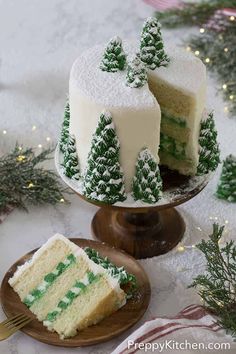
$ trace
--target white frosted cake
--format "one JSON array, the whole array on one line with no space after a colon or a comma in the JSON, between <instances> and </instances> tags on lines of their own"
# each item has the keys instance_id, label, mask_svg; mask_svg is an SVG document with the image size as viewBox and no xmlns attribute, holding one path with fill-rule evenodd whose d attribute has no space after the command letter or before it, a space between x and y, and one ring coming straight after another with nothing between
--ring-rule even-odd
<instances>
[{"instance_id":1,"label":"white frosted cake","mask_svg":"<svg viewBox=\"0 0 236 354\"><path fill-rule=\"evenodd\" d=\"M61 150L69 150L62 140L68 135L73 136L75 146L70 148L77 153L77 158L73 162L74 166L79 165L80 177L84 184L84 194L90 199L111 203L126 200L127 194L131 193L134 199L150 203L155 203L161 198L161 194L156 191L155 183L161 188L160 180L157 176L156 164L163 165L184 175L193 176L197 174L199 162L199 138L201 122L206 103L206 68L200 59L183 49L168 47L165 52L161 36L159 23L153 18L149 18L144 24L141 39L140 46L130 42L122 42L119 37L114 37L106 47L98 45L84 52L74 63L70 72L68 110L70 117L64 125L61 141ZM134 190L134 184L140 183L139 188ZM116 167L116 174L112 169L113 163ZM113 141L109 138L113 133ZM117 189L112 191L115 184ZM68 166L67 159L64 165ZM100 116L105 115L105 120ZM150 199L147 194L152 194ZM117 158L113 161L115 154Z\"/></svg>"}]
</instances>

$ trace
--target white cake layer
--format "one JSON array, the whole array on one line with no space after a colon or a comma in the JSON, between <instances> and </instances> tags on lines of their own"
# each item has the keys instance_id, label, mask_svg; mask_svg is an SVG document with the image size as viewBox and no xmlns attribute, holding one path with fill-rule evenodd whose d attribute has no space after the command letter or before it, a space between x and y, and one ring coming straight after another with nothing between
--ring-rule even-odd
<instances>
[{"instance_id":1,"label":"white cake layer","mask_svg":"<svg viewBox=\"0 0 236 354\"><path fill-rule=\"evenodd\" d=\"M199 160L198 149L198 141L201 118L206 105L206 68L200 59L182 49L167 47L167 51L170 58L170 62L167 68L162 67L153 71L149 70L149 80L152 91L162 107L164 103L164 108L168 110L170 114L185 119L190 132L188 142L186 148L186 156L193 161L193 165L190 170L183 168L178 170L184 174L195 174ZM167 95L172 93L171 98Z\"/></svg>"}]
</instances>

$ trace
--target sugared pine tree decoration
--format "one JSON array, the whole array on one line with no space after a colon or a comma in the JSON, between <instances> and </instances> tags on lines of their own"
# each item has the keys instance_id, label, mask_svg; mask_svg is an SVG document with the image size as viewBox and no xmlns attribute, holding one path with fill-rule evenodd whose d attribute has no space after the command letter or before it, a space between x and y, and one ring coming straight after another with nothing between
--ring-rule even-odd
<instances>
[{"instance_id":1,"label":"sugared pine tree decoration","mask_svg":"<svg viewBox=\"0 0 236 354\"><path fill-rule=\"evenodd\" d=\"M75 138L73 135L69 135L68 139L68 143L64 154L64 160L63 164L64 168L64 173L67 177L78 180L80 177L79 165L77 152L76 149Z\"/></svg>"},{"instance_id":2,"label":"sugared pine tree decoration","mask_svg":"<svg viewBox=\"0 0 236 354\"><path fill-rule=\"evenodd\" d=\"M122 43L122 39L117 36L111 39L108 44L103 55L102 60L100 65L100 69L103 71L112 72L116 72L120 70L124 70L126 63L126 56L123 50Z\"/></svg>"},{"instance_id":3,"label":"sugared pine tree decoration","mask_svg":"<svg viewBox=\"0 0 236 354\"><path fill-rule=\"evenodd\" d=\"M62 126L61 134L60 138L60 142L59 144L60 146L60 150L63 152L65 152L67 146L69 135L69 131L70 113L70 109L69 102L67 102L65 107L64 118Z\"/></svg>"},{"instance_id":4,"label":"sugared pine tree decoration","mask_svg":"<svg viewBox=\"0 0 236 354\"><path fill-rule=\"evenodd\" d=\"M168 56L165 52L162 37L161 30L161 26L157 19L150 17L144 23L141 35L140 50L140 55L141 59L146 65L149 69L153 70L159 67L163 66L167 66L170 60Z\"/></svg>"},{"instance_id":5,"label":"sugared pine tree decoration","mask_svg":"<svg viewBox=\"0 0 236 354\"><path fill-rule=\"evenodd\" d=\"M138 88L144 86L144 85L147 81L147 71L145 66L138 55L136 55L128 64L126 78L126 85L131 87Z\"/></svg>"},{"instance_id":6,"label":"sugared pine tree decoration","mask_svg":"<svg viewBox=\"0 0 236 354\"><path fill-rule=\"evenodd\" d=\"M149 149L145 148L139 153L136 165L136 170L135 175L133 181L133 186L132 190L133 192L133 196L135 200L140 200L144 202L152 204L157 202L161 198L162 194L162 180L161 178L158 164L156 160L149 150Z\"/></svg>"},{"instance_id":7,"label":"sugared pine tree decoration","mask_svg":"<svg viewBox=\"0 0 236 354\"><path fill-rule=\"evenodd\" d=\"M231 154L227 156L223 163L223 166L219 184L218 185L216 194L218 198L228 200L226 201L232 202L236 202L236 157Z\"/></svg>"},{"instance_id":8,"label":"sugared pine tree decoration","mask_svg":"<svg viewBox=\"0 0 236 354\"><path fill-rule=\"evenodd\" d=\"M197 175L203 175L215 170L220 162L220 153L219 146L217 140L217 132L215 126L214 118L213 116L213 112L208 114L208 119L202 120L200 129L199 142L199 162L197 170Z\"/></svg>"},{"instance_id":9,"label":"sugared pine tree decoration","mask_svg":"<svg viewBox=\"0 0 236 354\"><path fill-rule=\"evenodd\" d=\"M91 148L88 157L87 166L84 178L84 189L86 197L91 200L101 201L109 204L113 204L118 201L124 201L126 198L123 173L119 161L119 154L120 146L110 112L104 112L100 116L97 127L92 139Z\"/></svg>"}]
</instances>

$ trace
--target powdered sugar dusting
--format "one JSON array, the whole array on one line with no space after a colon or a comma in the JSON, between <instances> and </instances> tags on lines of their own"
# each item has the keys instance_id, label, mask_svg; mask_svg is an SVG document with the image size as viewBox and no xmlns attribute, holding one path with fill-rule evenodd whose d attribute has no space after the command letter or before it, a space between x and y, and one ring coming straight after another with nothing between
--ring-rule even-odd
<instances>
[{"instance_id":1,"label":"powdered sugar dusting","mask_svg":"<svg viewBox=\"0 0 236 354\"><path fill-rule=\"evenodd\" d=\"M105 47L100 45L98 45L83 53L74 63L71 70L70 79L70 86L76 87L82 95L89 98L94 101L108 107L129 107L133 108L144 107L152 107L158 104L150 91L147 84L142 87L136 88L136 89L126 86L126 70L119 71L114 73L102 71L99 67ZM124 43L124 49L126 53L129 56L132 47L132 54L133 52L133 46L130 46Z\"/></svg>"}]
</instances>

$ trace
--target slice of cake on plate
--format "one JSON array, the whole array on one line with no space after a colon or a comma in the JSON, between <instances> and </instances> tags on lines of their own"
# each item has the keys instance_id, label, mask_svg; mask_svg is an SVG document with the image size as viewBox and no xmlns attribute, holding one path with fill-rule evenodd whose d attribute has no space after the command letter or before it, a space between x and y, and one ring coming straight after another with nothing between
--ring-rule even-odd
<instances>
[{"instance_id":1,"label":"slice of cake on plate","mask_svg":"<svg viewBox=\"0 0 236 354\"><path fill-rule=\"evenodd\" d=\"M47 241L39 250L35 252L32 258L24 264L18 268L9 283L17 293L22 301L49 330L57 332L61 338L65 338L73 336L79 331L89 326L97 323L117 310L126 303L126 294L120 287L118 277L111 276L108 270L97 264L91 260L83 249L77 246L62 235L56 234Z\"/></svg>"}]
</instances>

